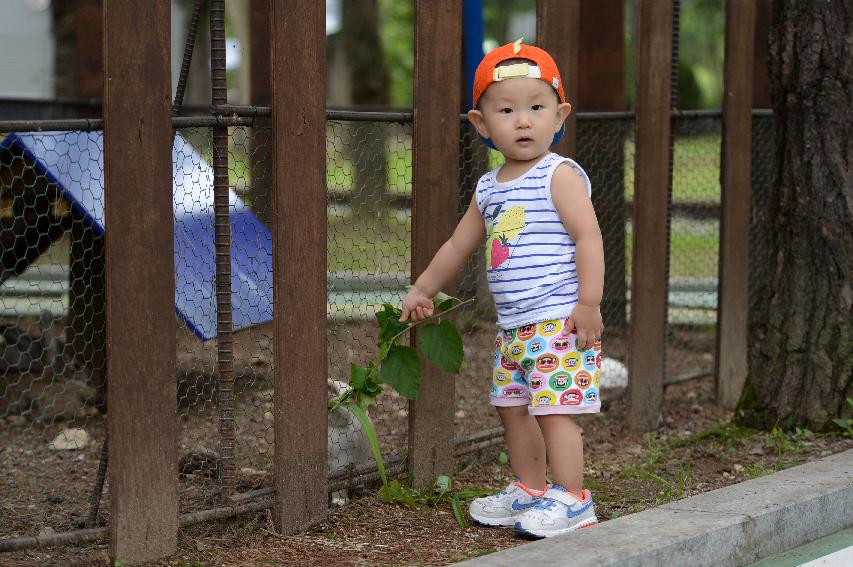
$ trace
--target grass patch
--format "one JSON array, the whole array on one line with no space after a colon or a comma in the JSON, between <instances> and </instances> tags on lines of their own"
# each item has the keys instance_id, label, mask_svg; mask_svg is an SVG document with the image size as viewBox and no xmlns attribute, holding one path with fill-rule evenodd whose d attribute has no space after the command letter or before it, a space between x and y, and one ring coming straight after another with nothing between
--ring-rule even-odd
<instances>
[{"instance_id":1,"label":"grass patch","mask_svg":"<svg viewBox=\"0 0 853 567\"><path fill-rule=\"evenodd\" d=\"M688 136L678 136L675 141L673 163L673 201L682 203L709 202L719 202L721 193L719 180L720 172L720 150L721 138L719 133ZM634 200L634 173L633 164L635 153L635 143L632 137L625 140L625 152L624 183L627 199Z\"/></svg>"},{"instance_id":2,"label":"grass patch","mask_svg":"<svg viewBox=\"0 0 853 567\"><path fill-rule=\"evenodd\" d=\"M328 251L327 264L329 271L367 271L375 273L388 272L407 272L410 267L410 217L403 222L389 215L379 218L366 216L344 217L329 215L328 220L327 247Z\"/></svg>"},{"instance_id":3,"label":"grass patch","mask_svg":"<svg viewBox=\"0 0 853 567\"><path fill-rule=\"evenodd\" d=\"M683 219L673 219L670 236L670 277L679 277L717 278L719 251L719 222L715 220L708 220L702 221ZM626 266L629 273L632 264L633 232L629 222L625 232L626 244Z\"/></svg>"}]
</instances>

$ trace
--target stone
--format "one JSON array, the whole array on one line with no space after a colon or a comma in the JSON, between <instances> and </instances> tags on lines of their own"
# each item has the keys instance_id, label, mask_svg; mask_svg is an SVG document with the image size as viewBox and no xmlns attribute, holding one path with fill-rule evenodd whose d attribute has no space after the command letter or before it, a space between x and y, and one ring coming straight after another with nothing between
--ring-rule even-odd
<instances>
[{"instance_id":1,"label":"stone","mask_svg":"<svg viewBox=\"0 0 853 567\"><path fill-rule=\"evenodd\" d=\"M623 363L615 359L603 357L601 362L600 375L600 388L617 388L626 387L628 382L628 369Z\"/></svg>"},{"instance_id":2,"label":"stone","mask_svg":"<svg viewBox=\"0 0 853 567\"><path fill-rule=\"evenodd\" d=\"M49 449L58 451L69 450L78 450L87 446L89 441L89 437L86 431L80 428L72 429L68 428L61 431L48 446Z\"/></svg>"},{"instance_id":3,"label":"stone","mask_svg":"<svg viewBox=\"0 0 853 567\"><path fill-rule=\"evenodd\" d=\"M51 527L50 526L46 526L42 528L41 528L38 534L39 537L43 537L50 536L55 534L55 530Z\"/></svg>"}]
</instances>

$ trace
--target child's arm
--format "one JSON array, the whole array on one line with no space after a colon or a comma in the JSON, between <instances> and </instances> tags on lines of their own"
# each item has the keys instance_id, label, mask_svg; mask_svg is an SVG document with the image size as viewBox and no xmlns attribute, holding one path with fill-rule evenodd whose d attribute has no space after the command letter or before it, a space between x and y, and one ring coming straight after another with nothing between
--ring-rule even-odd
<instances>
[{"instance_id":1,"label":"child's arm","mask_svg":"<svg viewBox=\"0 0 853 567\"><path fill-rule=\"evenodd\" d=\"M434 311L432 299L460 269L462 265L485 239L485 226L474 197L450 239L445 242L433 258L426 270L422 273L403 300L401 322L410 318L415 322L432 316Z\"/></svg>"},{"instance_id":2,"label":"child's arm","mask_svg":"<svg viewBox=\"0 0 853 567\"><path fill-rule=\"evenodd\" d=\"M553 203L565 227L576 244L575 259L579 289L579 303L575 306L569 324L570 331L572 322L577 329L579 350L591 348L595 339L600 338L603 330L603 325L599 307L603 295L604 265L603 242L596 216L583 181L577 173L567 164L561 164L554 172L551 191Z\"/></svg>"}]
</instances>

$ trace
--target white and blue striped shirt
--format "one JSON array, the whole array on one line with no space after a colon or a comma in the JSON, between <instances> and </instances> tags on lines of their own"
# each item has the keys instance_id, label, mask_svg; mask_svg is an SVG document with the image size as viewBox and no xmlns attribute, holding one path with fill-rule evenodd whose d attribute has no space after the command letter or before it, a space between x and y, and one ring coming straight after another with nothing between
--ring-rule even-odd
<instances>
[{"instance_id":1,"label":"white and blue striped shirt","mask_svg":"<svg viewBox=\"0 0 853 567\"><path fill-rule=\"evenodd\" d=\"M499 182L495 179L500 168L481 177L476 188L476 198L479 210L484 219L487 235L486 248L487 280L496 305L498 327L508 329L546 320L569 317L578 299L578 283L574 258L575 243L565 229L551 198L551 180L556 167L565 162L573 167L591 193L591 184L585 171L572 160L550 152L522 176L506 182Z\"/></svg>"}]
</instances>

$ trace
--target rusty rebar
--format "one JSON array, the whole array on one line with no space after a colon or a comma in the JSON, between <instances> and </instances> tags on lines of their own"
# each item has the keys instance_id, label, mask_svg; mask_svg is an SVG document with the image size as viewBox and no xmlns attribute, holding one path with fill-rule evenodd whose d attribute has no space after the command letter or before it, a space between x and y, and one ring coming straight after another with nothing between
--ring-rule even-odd
<instances>
[{"instance_id":1,"label":"rusty rebar","mask_svg":"<svg viewBox=\"0 0 853 567\"><path fill-rule=\"evenodd\" d=\"M233 494L236 484L235 455L236 433L234 411L233 334L231 274L231 236L228 176L228 156L229 150L228 127L216 125L213 130L214 210L214 223L216 258L217 347L218 377L217 403L219 411L219 426L220 482L225 495ZM224 0L211 0L210 5L212 104L216 106L227 104L226 53L225 43Z\"/></svg>"},{"instance_id":2,"label":"rusty rebar","mask_svg":"<svg viewBox=\"0 0 853 567\"><path fill-rule=\"evenodd\" d=\"M185 48L174 100L172 108L172 113L177 114L181 109L185 92L187 79L194 49L197 31L204 0L195 0L194 6L189 25L185 44Z\"/></svg>"},{"instance_id":3,"label":"rusty rebar","mask_svg":"<svg viewBox=\"0 0 853 567\"><path fill-rule=\"evenodd\" d=\"M96 526L100 503L107 472L109 456L108 441L108 432L106 432L104 437L98 469L92 494L90 498L90 510L86 525L91 528Z\"/></svg>"}]
</instances>

